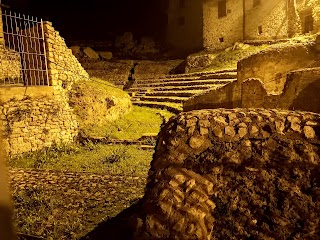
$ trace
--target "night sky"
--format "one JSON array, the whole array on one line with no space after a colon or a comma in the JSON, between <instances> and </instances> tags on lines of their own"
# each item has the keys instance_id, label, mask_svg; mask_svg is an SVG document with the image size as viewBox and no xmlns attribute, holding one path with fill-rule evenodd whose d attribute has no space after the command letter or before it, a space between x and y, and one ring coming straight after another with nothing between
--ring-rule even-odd
<instances>
[{"instance_id":1,"label":"night sky","mask_svg":"<svg viewBox=\"0 0 320 240\"><path fill-rule=\"evenodd\" d=\"M54 27L67 39L72 39L76 40L83 39L103 40L114 34L119 35L126 31L131 31L137 36L147 35L157 37L163 33L164 11L160 0L91 0L84 3L79 1L65 0L1 0L11 6L11 10L22 13L28 14L39 17L52 22Z\"/></svg>"}]
</instances>

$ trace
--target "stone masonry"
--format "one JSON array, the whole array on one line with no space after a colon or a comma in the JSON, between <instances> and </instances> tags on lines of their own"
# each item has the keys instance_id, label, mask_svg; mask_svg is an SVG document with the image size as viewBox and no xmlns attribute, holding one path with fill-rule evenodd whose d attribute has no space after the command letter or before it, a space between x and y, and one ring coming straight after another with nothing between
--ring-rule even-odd
<instances>
[{"instance_id":1,"label":"stone masonry","mask_svg":"<svg viewBox=\"0 0 320 240\"><path fill-rule=\"evenodd\" d=\"M6 149L9 155L15 155L52 146L54 144L70 143L75 139L78 133L78 123L72 109L69 105L68 93L73 83L82 80L88 79L90 77L66 45L63 38L59 34L52 26L51 22L44 22L44 31L46 46L47 63L48 63L49 86L0 88L0 98L1 102L0 106L1 118L3 121L1 128L5 138Z\"/></svg>"},{"instance_id":2,"label":"stone masonry","mask_svg":"<svg viewBox=\"0 0 320 240\"><path fill-rule=\"evenodd\" d=\"M78 61L76 57L72 54L72 50L68 48L63 38L59 34L59 32L55 30L50 22L44 22L44 32L45 36L47 57L49 74L50 85L55 86L66 88L70 88L71 84L81 79L88 79L89 77L88 73L84 69Z\"/></svg>"},{"instance_id":3,"label":"stone masonry","mask_svg":"<svg viewBox=\"0 0 320 240\"><path fill-rule=\"evenodd\" d=\"M72 142L78 133L78 123L72 109L69 106L67 102L47 96L40 96L35 98L26 98L22 100L12 100L0 106L1 116L3 123L2 129L4 134L9 155L14 155L37 150L45 147L49 147L55 144L68 143Z\"/></svg>"},{"instance_id":4,"label":"stone masonry","mask_svg":"<svg viewBox=\"0 0 320 240\"><path fill-rule=\"evenodd\" d=\"M279 240L290 239L319 239L320 235L319 223L320 219L320 159L319 155L320 133L320 114L298 111L255 109L216 109L185 112L173 118L162 128L158 138L156 149L149 173L147 188L143 203L143 215L140 226L135 234L136 239L275 239Z\"/></svg>"}]
</instances>

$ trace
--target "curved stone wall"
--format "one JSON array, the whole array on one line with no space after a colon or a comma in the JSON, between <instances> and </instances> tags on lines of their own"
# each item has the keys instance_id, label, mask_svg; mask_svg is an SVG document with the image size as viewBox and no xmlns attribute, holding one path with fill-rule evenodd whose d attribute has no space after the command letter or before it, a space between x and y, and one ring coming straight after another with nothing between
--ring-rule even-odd
<instances>
[{"instance_id":1,"label":"curved stone wall","mask_svg":"<svg viewBox=\"0 0 320 240\"><path fill-rule=\"evenodd\" d=\"M268 94L278 95L282 93L286 80L286 76L290 71L308 66L308 65L313 63L316 58L316 53L314 50L315 43L310 43L304 44L287 45L272 47L252 55L238 62L238 81L241 83L250 78L259 78L263 84Z\"/></svg>"},{"instance_id":2,"label":"curved stone wall","mask_svg":"<svg viewBox=\"0 0 320 240\"><path fill-rule=\"evenodd\" d=\"M320 219L320 160L319 156L320 130L320 115L308 112L270 110L260 109L216 109L185 112L171 119L160 132L153 161L152 160L143 207L144 212L143 223L136 233L136 239L319 239L320 233L319 223Z\"/></svg>"}]
</instances>

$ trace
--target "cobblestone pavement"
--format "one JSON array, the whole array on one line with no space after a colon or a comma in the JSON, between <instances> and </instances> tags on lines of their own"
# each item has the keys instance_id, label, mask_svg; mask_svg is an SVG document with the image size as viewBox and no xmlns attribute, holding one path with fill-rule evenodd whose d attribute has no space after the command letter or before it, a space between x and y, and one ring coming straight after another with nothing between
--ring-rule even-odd
<instances>
[{"instance_id":1,"label":"cobblestone pavement","mask_svg":"<svg viewBox=\"0 0 320 240\"><path fill-rule=\"evenodd\" d=\"M134 176L125 176L105 174L97 174L81 172L68 172L52 170L18 169L9 169L9 176L13 198L14 214L14 220L19 232L45 237L54 233L49 229L55 229L60 226L65 228L69 220L73 225L76 219L82 222L77 224L82 226L83 230L75 233L74 229L62 230L60 239L75 239L76 236L67 236L71 232L79 237L93 228L100 222L116 215L142 197L144 193L144 189L146 182L146 178ZM34 204L34 196L32 201L26 199L35 193L38 197L35 199L40 199L45 206L45 214L41 213L43 209L38 204ZM34 222L34 224L39 224L34 226L25 219L33 215L39 220ZM34 209L30 210L26 204L33 205ZM28 231L24 230L28 224L31 224Z\"/></svg>"}]
</instances>

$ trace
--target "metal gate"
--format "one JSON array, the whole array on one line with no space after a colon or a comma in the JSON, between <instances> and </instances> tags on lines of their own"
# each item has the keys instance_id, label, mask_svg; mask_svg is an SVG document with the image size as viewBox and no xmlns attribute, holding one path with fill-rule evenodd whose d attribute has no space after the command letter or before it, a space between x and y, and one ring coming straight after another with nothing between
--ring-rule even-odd
<instances>
[{"instance_id":1,"label":"metal gate","mask_svg":"<svg viewBox=\"0 0 320 240\"><path fill-rule=\"evenodd\" d=\"M43 23L42 19L38 20L36 17L32 17L24 14L19 14L7 10L3 10L2 15L2 32L0 28L0 32L0 85L13 85L34 86L49 85L48 76L47 63L44 38Z\"/></svg>"}]
</instances>

